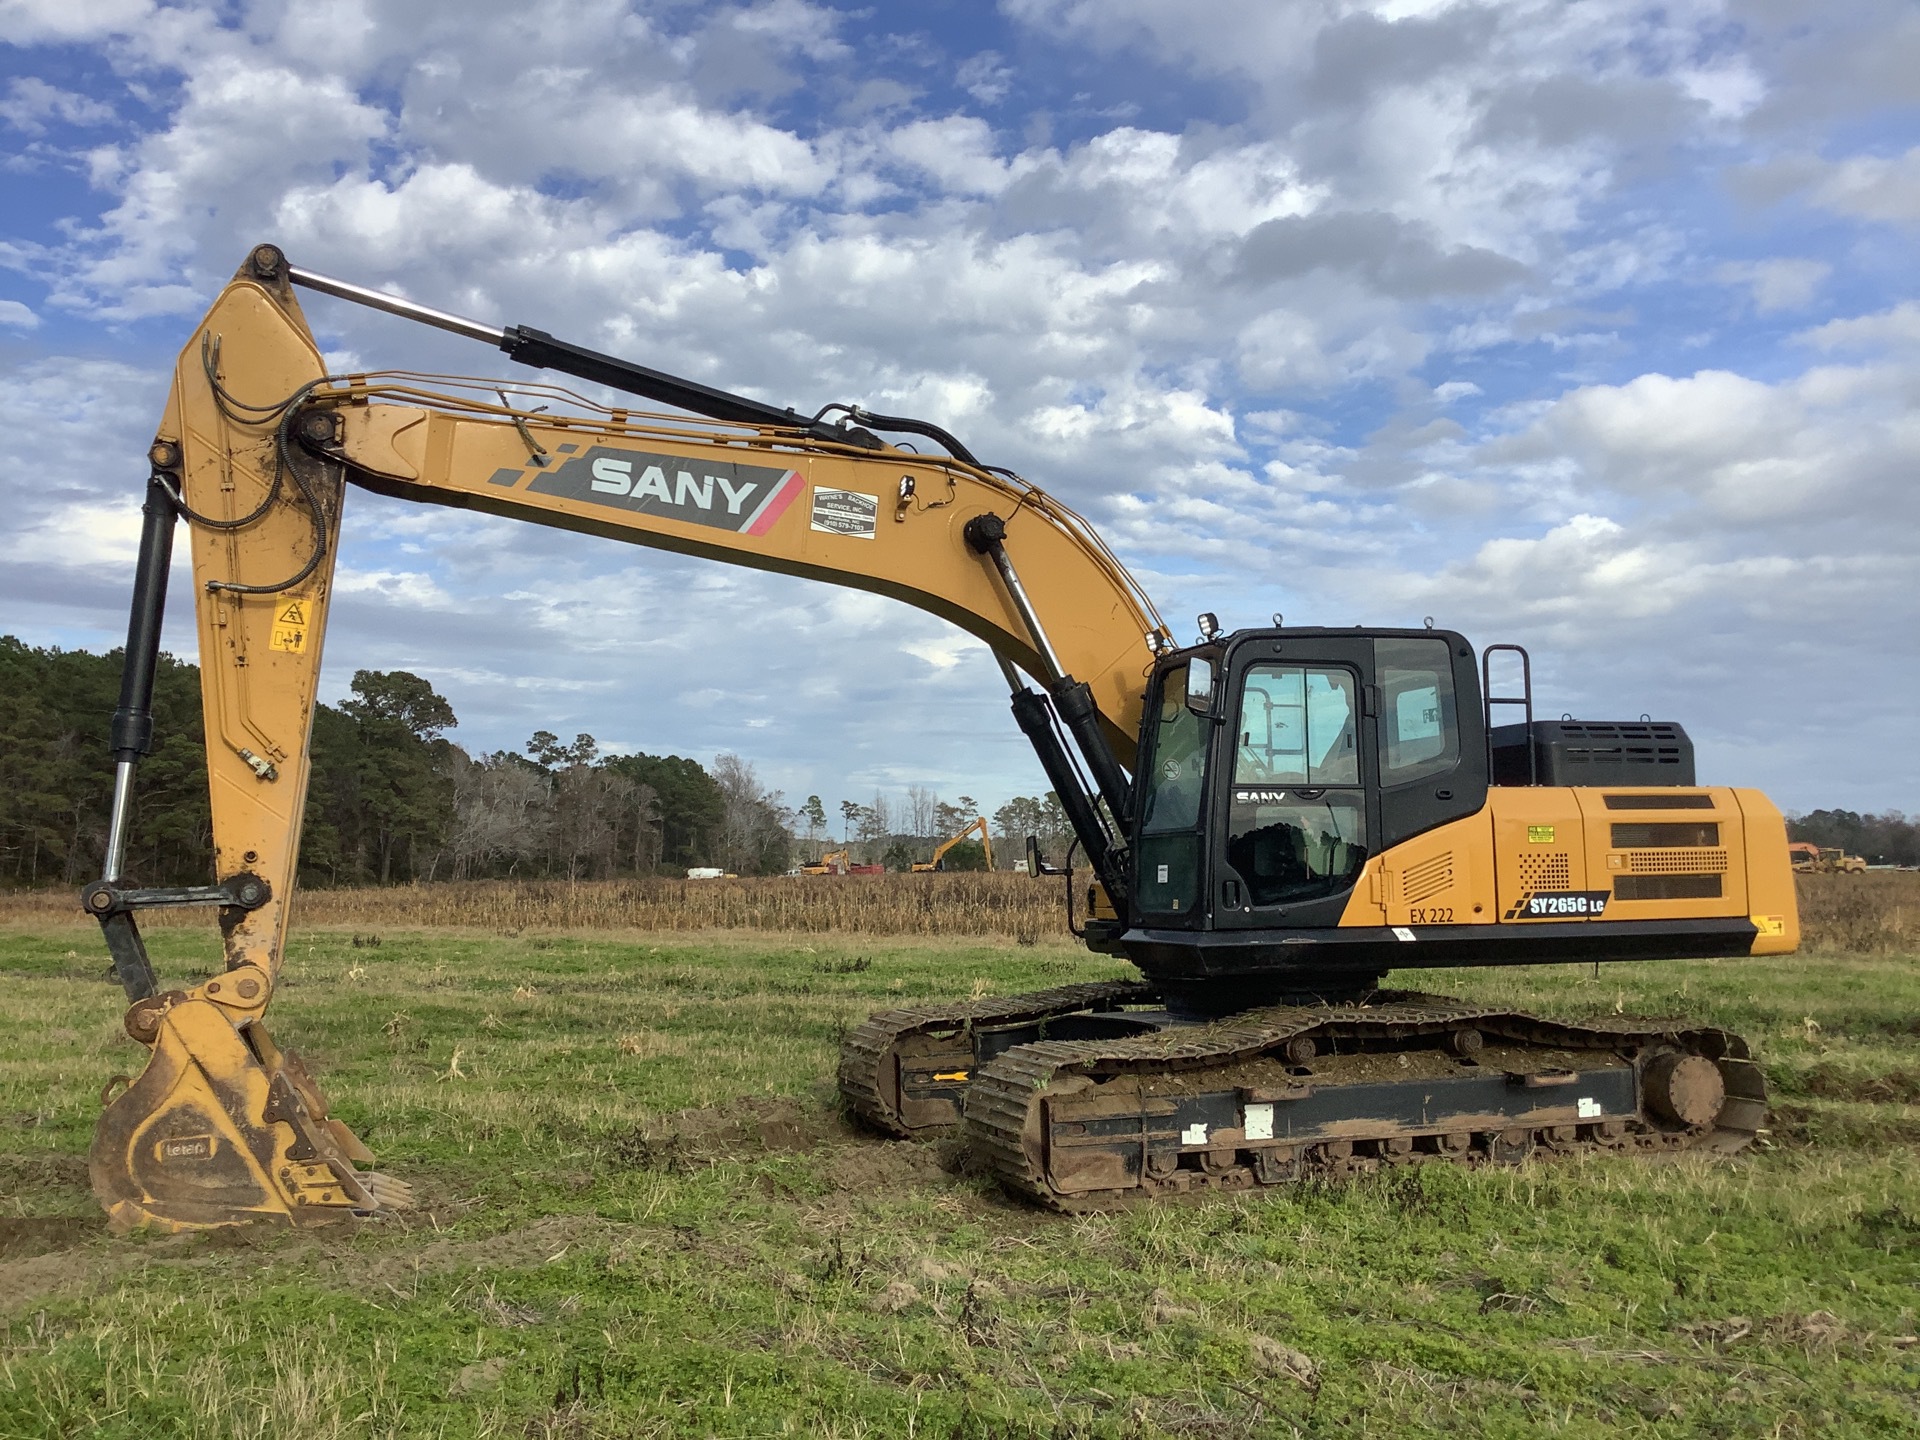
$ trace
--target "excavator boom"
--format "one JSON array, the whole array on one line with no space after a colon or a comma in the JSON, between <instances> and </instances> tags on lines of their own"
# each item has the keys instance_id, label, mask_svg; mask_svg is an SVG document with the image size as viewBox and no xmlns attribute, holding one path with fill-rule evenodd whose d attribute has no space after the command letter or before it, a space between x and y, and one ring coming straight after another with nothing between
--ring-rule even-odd
<instances>
[{"instance_id":1,"label":"excavator boom","mask_svg":"<svg viewBox=\"0 0 1920 1440\"><path fill-rule=\"evenodd\" d=\"M263 1024L283 959L309 770L309 749L346 485L869 590L937 614L987 642L999 659L1051 778L1076 788L1091 850L1108 854L1115 846L1061 739L1070 733L1113 809L1123 804L1147 673L1170 637L1140 588L1078 516L1039 489L980 463L936 425L857 412L863 425L827 424L621 361L519 326L502 331L293 269L274 246L257 247L182 349L155 443L125 685L115 726L116 794L107 868L82 899L101 922L130 1002L126 1030L153 1051L146 1071L104 1113L91 1158L95 1189L117 1222L192 1227L259 1215L318 1220L402 1199L401 1189L367 1172L368 1151L337 1119L297 1057L276 1047ZM147 747L152 670L175 515L190 528L212 806L215 886L143 890L121 877L134 768ZM698 411L694 416L604 405L546 383L517 384L517 404L493 381L392 372L330 377L294 294L294 282L494 342L515 358ZM218 907L226 973L191 989L161 989L134 922L139 909L180 903ZM938 438L950 454L923 454L880 442L867 425ZM1017 679L1016 668L1042 681L1044 697Z\"/></svg>"}]
</instances>

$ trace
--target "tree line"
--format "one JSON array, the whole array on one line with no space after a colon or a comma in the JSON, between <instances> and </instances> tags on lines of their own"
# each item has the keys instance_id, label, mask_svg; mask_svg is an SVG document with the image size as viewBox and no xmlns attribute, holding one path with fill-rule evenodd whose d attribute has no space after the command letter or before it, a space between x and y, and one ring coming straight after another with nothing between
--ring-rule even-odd
<instances>
[{"instance_id":1,"label":"tree line","mask_svg":"<svg viewBox=\"0 0 1920 1440\"><path fill-rule=\"evenodd\" d=\"M526 877L607 878L718 863L744 874L784 869L792 842L781 798L760 786L750 763L724 755L710 769L685 756L603 755L587 734L568 744L541 730L521 753L471 754L446 737L459 724L450 703L417 674L361 670L342 704L317 706L311 740L312 773L303 822L299 877L306 884L396 883L418 879ZM120 684L121 655L31 647L13 637L0 637L0 885L81 884L101 873L113 777L107 733ZM210 878L211 824L197 667L163 654L155 677L155 748L139 767L127 876L148 884L201 884Z\"/></svg>"},{"instance_id":2,"label":"tree line","mask_svg":"<svg viewBox=\"0 0 1920 1440\"><path fill-rule=\"evenodd\" d=\"M911 786L904 798L843 801L832 819L819 795L791 808L740 756L722 754L709 767L680 755L604 754L591 734L565 741L542 729L521 750L474 754L448 738L459 722L450 703L417 674L361 670L340 705L318 705L311 740L312 769L300 851L301 882L334 886L468 878L619 878L714 866L737 874L776 874L833 846L890 869L906 869L981 813L972 796L948 805L929 789ZM120 683L121 655L34 647L0 636L0 885L81 884L101 873L112 781L107 732ZM145 884L201 884L210 878L211 830L197 666L163 655L155 678L155 748L139 768L127 876ZM994 826L1010 865L1032 832L1055 854L1068 843L1064 815L1051 797L1017 797L994 811ZM948 868L983 868L982 848L970 841L948 852Z\"/></svg>"},{"instance_id":3,"label":"tree line","mask_svg":"<svg viewBox=\"0 0 1920 1440\"><path fill-rule=\"evenodd\" d=\"M1920 867L1920 823L1895 810L1882 814L1864 814L1842 809L1824 809L1788 817L1789 838L1822 846L1837 846L1872 863Z\"/></svg>"},{"instance_id":4,"label":"tree line","mask_svg":"<svg viewBox=\"0 0 1920 1440\"><path fill-rule=\"evenodd\" d=\"M948 803L926 786L829 808L818 794L792 807L739 756L722 754L708 767L678 755L603 754L593 736L535 732L522 750L472 754L447 737L459 725L451 704L417 674L361 670L339 706L318 705L312 733L312 770L300 856L301 883L339 885L475 878L616 878L714 866L739 874L776 874L834 848L889 869L906 869L984 812L971 795ZM121 656L35 647L0 636L0 885L78 885L100 874L112 783L107 731L120 686ZM210 878L211 832L197 666L163 655L155 678L155 747L140 767L127 875L147 884L201 884ZM1877 864L1920 865L1920 825L1901 814L1825 809L1789 818L1791 838L1842 847ZM1033 833L1053 860L1063 859L1072 836L1056 796L1013 797L992 812L996 863L1010 869ZM981 847L971 839L947 852L949 869L985 868Z\"/></svg>"}]
</instances>

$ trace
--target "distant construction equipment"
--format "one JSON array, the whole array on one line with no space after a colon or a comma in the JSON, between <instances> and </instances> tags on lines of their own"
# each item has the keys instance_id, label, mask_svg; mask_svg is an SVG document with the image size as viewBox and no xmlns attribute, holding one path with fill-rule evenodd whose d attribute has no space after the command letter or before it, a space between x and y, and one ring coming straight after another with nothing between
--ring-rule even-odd
<instances>
[{"instance_id":1,"label":"distant construction equipment","mask_svg":"<svg viewBox=\"0 0 1920 1440\"><path fill-rule=\"evenodd\" d=\"M1821 847L1810 842L1796 841L1788 845L1793 870L1800 873L1834 873L1857 874L1864 873L1868 867L1864 857L1849 854L1840 846Z\"/></svg>"},{"instance_id":2,"label":"distant construction equipment","mask_svg":"<svg viewBox=\"0 0 1920 1440\"><path fill-rule=\"evenodd\" d=\"M910 866L912 873L925 873L937 871L943 868L943 859L949 851L972 835L977 834L986 858L986 868L992 871L993 865L988 825L986 819L977 817L954 836L937 847L930 862L915 862Z\"/></svg>"}]
</instances>

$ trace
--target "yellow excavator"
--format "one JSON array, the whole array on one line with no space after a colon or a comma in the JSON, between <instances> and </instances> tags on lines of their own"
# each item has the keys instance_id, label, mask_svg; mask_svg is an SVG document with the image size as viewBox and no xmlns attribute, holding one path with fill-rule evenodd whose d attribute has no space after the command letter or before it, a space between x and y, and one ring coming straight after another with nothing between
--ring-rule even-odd
<instances>
[{"instance_id":1,"label":"yellow excavator","mask_svg":"<svg viewBox=\"0 0 1920 1440\"><path fill-rule=\"evenodd\" d=\"M977 835L985 856L986 868L991 871L993 866L991 845L987 820L977 816L973 821L936 848L930 862L913 862L910 867L911 873L927 873L940 871L944 858L953 848L967 840L969 836Z\"/></svg>"},{"instance_id":2,"label":"yellow excavator","mask_svg":"<svg viewBox=\"0 0 1920 1440\"><path fill-rule=\"evenodd\" d=\"M498 328L303 270L266 244L253 250L185 344L153 445L120 704L112 726L115 784L103 878L84 889L130 1002L125 1030L150 1052L143 1072L105 1105L89 1158L94 1191L117 1224L189 1229L265 1217L304 1224L398 1208L407 1200L264 1024L284 963L320 667L348 486L855 587L936 613L988 643L1075 840L1064 860L1069 920L1091 950L1129 958L1141 979L881 1012L847 1039L838 1079L848 1106L877 1130L902 1136L952 1126L1011 1190L1068 1211L1205 1189L1244 1190L1400 1162L1512 1161L1535 1151L1733 1149L1750 1142L1765 1114L1764 1083L1741 1038L1708 1025L1609 1018L1579 1025L1380 985L1388 970L1786 953L1799 938L1783 819L1756 791L1694 784L1691 744L1677 724L1533 721L1530 694L1492 696L1486 657L1448 629L1221 628L1210 614L1183 646L1091 527L1060 502L926 421L831 404L810 417L684 380L519 326ZM137 766L152 740L151 698L173 534L184 520L191 546L213 820L212 884L156 889L123 874ZM598 404L553 384L386 371L329 374L296 301L296 288L378 308L494 346L518 361L670 409ZM136 924L141 909L183 904L216 911L226 968L200 985L168 989L156 977ZM1499 703L1525 704L1524 722L1492 726Z\"/></svg>"}]
</instances>

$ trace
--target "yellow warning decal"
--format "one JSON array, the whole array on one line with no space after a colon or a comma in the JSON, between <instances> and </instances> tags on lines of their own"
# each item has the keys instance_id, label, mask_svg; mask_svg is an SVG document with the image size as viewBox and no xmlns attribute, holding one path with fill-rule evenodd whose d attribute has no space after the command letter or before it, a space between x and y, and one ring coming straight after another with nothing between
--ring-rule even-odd
<instances>
[{"instance_id":1,"label":"yellow warning decal","mask_svg":"<svg viewBox=\"0 0 1920 1440\"><path fill-rule=\"evenodd\" d=\"M276 615L269 641L269 649L294 654L302 654L307 647L310 631L310 601L293 600L285 604Z\"/></svg>"},{"instance_id":2,"label":"yellow warning decal","mask_svg":"<svg viewBox=\"0 0 1920 1440\"><path fill-rule=\"evenodd\" d=\"M936 1072L932 1078L937 1082L964 1082L968 1080L969 1072L964 1070L948 1072Z\"/></svg>"},{"instance_id":3,"label":"yellow warning decal","mask_svg":"<svg viewBox=\"0 0 1920 1440\"><path fill-rule=\"evenodd\" d=\"M1786 928L1784 916L1756 916L1749 917L1761 936L1774 937L1784 937Z\"/></svg>"},{"instance_id":4,"label":"yellow warning decal","mask_svg":"<svg viewBox=\"0 0 1920 1440\"><path fill-rule=\"evenodd\" d=\"M1556 838L1556 827L1552 825L1528 825L1528 843L1533 844L1547 844L1554 843Z\"/></svg>"}]
</instances>

